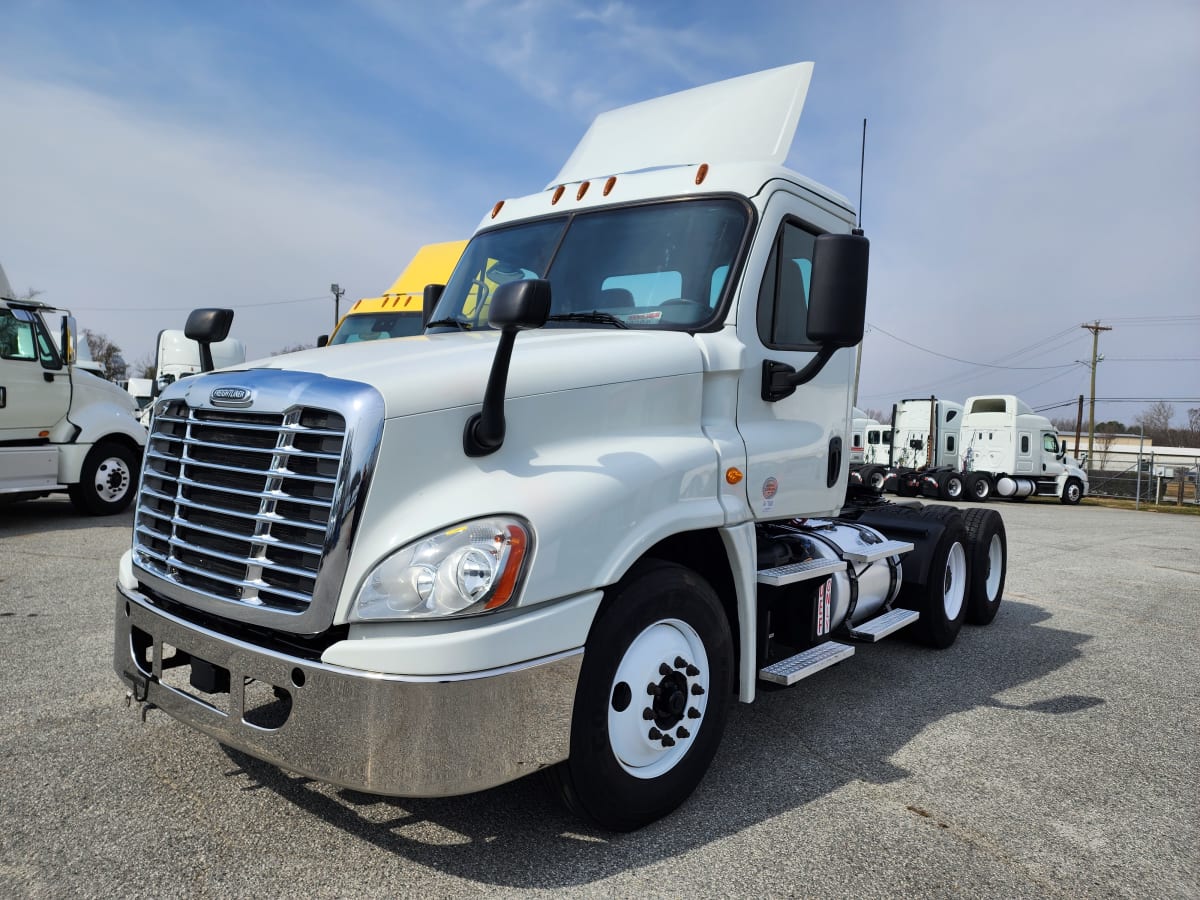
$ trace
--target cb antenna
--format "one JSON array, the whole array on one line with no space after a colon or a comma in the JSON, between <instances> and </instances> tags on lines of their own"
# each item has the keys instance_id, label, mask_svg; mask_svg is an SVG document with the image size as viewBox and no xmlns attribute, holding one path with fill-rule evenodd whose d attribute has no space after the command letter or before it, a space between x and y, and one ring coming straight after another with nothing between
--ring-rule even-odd
<instances>
[{"instance_id":1,"label":"cb antenna","mask_svg":"<svg viewBox=\"0 0 1200 900\"><path fill-rule=\"evenodd\" d=\"M867 119L863 118L863 124L860 162L860 185L858 209L858 229L861 233L862 226L863 177L865 166L865 147L867 124Z\"/></svg>"}]
</instances>

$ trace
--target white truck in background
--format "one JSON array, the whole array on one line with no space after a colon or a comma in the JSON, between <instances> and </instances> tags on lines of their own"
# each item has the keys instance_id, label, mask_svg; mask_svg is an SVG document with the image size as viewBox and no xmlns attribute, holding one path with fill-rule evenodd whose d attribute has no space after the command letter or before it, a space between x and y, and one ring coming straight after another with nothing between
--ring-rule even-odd
<instances>
[{"instance_id":1,"label":"white truck in background","mask_svg":"<svg viewBox=\"0 0 1200 900\"><path fill-rule=\"evenodd\" d=\"M1013 395L982 395L967 398L961 427L962 471L966 474L968 495L983 500L992 491L999 497L1021 499L1031 496L1056 496L1063 504L1076 505L1088 493L1088 477L1080 462L1068 455L1065 439L1060 438L1055 427L1047 417L1034 413L1026 403Z\"/></svg>"},{"instance_id":2,"label":"white truck in background","mask_svg":"<svg viewBox=\"0 0 1200 900\"><path fill-rule=\"evenodd\" d=\"M890 505L872 491L848 490L847 444L854 373L865 317L868 245L845 198L783 167L813 69L802 62L602 113L546 190L496 203L471 239L422 336L305 351L174 383L156 401L130 550L119 563L113 665L132 699L260 759L327 782L385 796L446 796L477 791L547 768L568 807L610 829L634 829L668 813L689 796L714 757L732 700L751 703L762 686L791 686L905 626L931 647L951 646L964 622L988 624L1000 606L1007 564L1004 523L994 510ZM507 274L486 297L480 286L497 270Z\"/></svg>"},{"instance_id":3,"label":"white truck in background","mask_svg":"<svg viewBox=\"0 0 1200 900\"><path fill-rule=\"evenodd\" d=\"M1029 406L1014 395L983 395L968 398L965 404L938 398L905 399L894 406L890 464L885 467L859 466L858 473L860 482L906 496L925 496L948 500L984 501L992 497L1021 500L1034 496L1056 496L1065 504L1078 504L1088 489L1088 476L1079 463L1066 454L1066 445L1048 418L1033 413Z\"/></svg>"},{"instance_id":4,"label":"white truck in background","mask_svg":"<svg viewBox=\"0 0 1200 900\"><path fill-rule=\"evenodd\" d=\"M159 332L156 347L154 387L152 392L155 397L166 387L178 380L204 371L201 346L196 340L188 338L185 330L167 329ZM212 343L210 349L212 364L208 368L222 368L244 364L246 360L246 350L243 342L235 338L227 338Z\"/></svg>"},{"instance_id":5,"label":"white truck in background","mask_svg":"<svg viewBox=\"0 0 1200 900\"><path fill-rule=\"evenodd\" d=\"M95 515L113 514L127 508L134 494L147 432L135 418L136 404L128 393L111 383L75 365L76 325L69 312L37 301L17 300L4 273L0 267L0 500L9 501L37 498L65 490L78 510Z\"/></svg>"},{"instance_id":6,"label":"white truck in background","mask_svg":"<svg viewBox=\"0 0 1200 900\"><path fill-rule=\"evenodd\" d=\"M866 484L876 490L882 490L887 471L891 449L891 427L869 416L864 410L854 407L852 411L851 434L849 457L851 483Z\"/></svg>"}]
</instances>

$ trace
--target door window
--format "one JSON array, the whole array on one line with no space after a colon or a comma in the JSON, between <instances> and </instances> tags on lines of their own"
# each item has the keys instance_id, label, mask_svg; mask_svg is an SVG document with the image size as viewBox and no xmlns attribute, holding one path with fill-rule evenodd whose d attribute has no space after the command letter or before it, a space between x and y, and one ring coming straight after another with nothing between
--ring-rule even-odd
<instances>
[{"instance_id":1,"label":"door window","mask_svg":"<svg viewBox=\"0 0 1200 900\"><path fill-rule=\"evenodd\" d=\"M38 355L32 322L17 319L9 309L0 309L0 358L14 360L37 361Z\"/></svg>"},{"instance_id":2,"label":"door window","mask_svg":"<svg viewBox=\"0 0 1200 900\"><path fill-rule=\"evenodd\" d=\"M760 338L765 346L781 349L815 350L816 346L807 336L807 303L816 235L801 227L797 221L784 220L769 259L759 297L758 310L758 328Z\"/></svg>"}]
</instances>

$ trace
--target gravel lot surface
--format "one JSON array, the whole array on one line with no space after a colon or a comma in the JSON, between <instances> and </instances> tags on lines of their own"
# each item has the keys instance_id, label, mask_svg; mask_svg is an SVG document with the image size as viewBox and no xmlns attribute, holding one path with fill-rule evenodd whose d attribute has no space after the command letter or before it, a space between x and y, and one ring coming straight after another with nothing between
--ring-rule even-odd
<instances>
[{"instance_id":1,"label":"gravel lot surface","mask_svg":"<svg viewBox=\"0 0 1200 900\"><path fill-rule=\"evenodd\" d=\"M381 799L331 788L250 759L153 711L143 725L111 667L116 559L129 543L131 518L81 519L66 501L46 499L0 509L0 897L309 896L429 897L559 894L620 897L877 896L1047 896L1198 897L1200 882L1200 518L1042 503L996 504L1007 524L1011 564L1004 604L991 627L966 629L948 651L929 651L899 637L860 649L854 658L787 689L733 709L720 753L702 787L677 813L632 835L605 834L571 818L536 777L468 797L434 800Z\"/></svg>"}]
</instances>

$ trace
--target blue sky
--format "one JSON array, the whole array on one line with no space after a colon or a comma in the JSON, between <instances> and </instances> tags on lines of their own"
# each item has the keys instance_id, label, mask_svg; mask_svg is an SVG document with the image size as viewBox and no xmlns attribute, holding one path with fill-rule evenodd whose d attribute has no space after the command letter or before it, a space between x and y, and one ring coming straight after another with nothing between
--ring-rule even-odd
<instances>
[{"instance_id":1,"label":"blue sky","mask_svg":"<svg viewBox=\"0 0 1200 900\"><path fill-rule=\"evenodd\" d=\"M191 307L220 304L238 309L234 328L254 356L313 339L332 325L331 281L346 288L346 301L384 291L421 243L466 237L497 199L538 191L553 177L595 114L609 108L759 69L811 58L817 65L789 165L853 198L857 196L861 120L869 118L864 223L872 242L872 275L860 405L883 408L904 396L1016 392L1037 408L1087 393L1090 336L1079 323L1103 321L1098 397L1200 398L1200 3L1086 3L588 3L557 0L442 2L5 2L0 33L0 260L17 291L34 287L116 341L130 361L147 357L160 328L179 327ZM1139 404L1111 402L1097 409L1101 418L1135 419Z\"/></svg>"}]
</instances>

